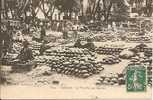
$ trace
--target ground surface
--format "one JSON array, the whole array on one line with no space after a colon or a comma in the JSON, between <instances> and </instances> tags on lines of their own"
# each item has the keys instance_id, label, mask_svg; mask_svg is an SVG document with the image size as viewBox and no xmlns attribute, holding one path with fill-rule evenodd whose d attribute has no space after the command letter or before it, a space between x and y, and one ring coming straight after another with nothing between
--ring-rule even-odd
<instances>
[{"instance_id":1,"label":"ground surface","mask_svg":"<svg viewBox=\"0 0 153 100\"><path fill-rule=\"evenodd\" d=\"M100 76L104 75L106 76L110 74L111 73L115 74L116 73L122 73L122 72L128 64L130 60L122 60L120 63L112 65L103 65L104 69L100 74L94 75L86 79L74 78L76 77L54 73L50 73L52 74L48 76L40 75L37 76L29 75L30 72L22 73L9 73L10 69L11 71L11 66L2 66L3 70L5 70L8 78L11 83L11 85L5 85L1 86L1 94L2 98L17 98L15 97L21 98L25 98L23 97L30 98L57 98L84 98L127 98L131 97L132 98L149 98L151 95L151 89L149 86L146 92L138 93L128 93L126 90L126 86L124 85L121 86L117 85L112 86L108 85L103 85L97 86L96 83ZM130 47L137 45L136 43L130 44L132 43L117 43L115 42L111 44L109 43L106 44L112 45L121 46L124 48L125 46ZM107 55L98 55L98 60L100 60ZM106 43L96 43L97 46L105 45ZM23 95L19 95L20 93L26 91L24 90L28 91ZM59 81L59 83L57 84L53 84L53 81ZM69 95L71 92L71 96ZM150 44L147 45L150 46ZM54 94L54 95L51 94L55 93Z\"/></svg>"}]
</instances>

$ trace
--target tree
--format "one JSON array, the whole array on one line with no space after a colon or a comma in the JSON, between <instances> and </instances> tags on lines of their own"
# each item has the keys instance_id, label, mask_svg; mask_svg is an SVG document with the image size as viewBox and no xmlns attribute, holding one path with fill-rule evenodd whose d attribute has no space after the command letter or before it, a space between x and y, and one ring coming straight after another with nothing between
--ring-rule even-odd
<instances>
[{"instance_id":1,"label":"tree","mask_svg":"<svg viewBox=\"0 0 153 100\"><path fill-rule=\"evenodd\" d=\"M25 9L27 4L26 0L4 0L5 2L4 3L4 7L5 17L8 18L9 18L8 14L10 11L12 18L19 18L22 14L24 10Z\"/></svg>"},{"instance_id":2,"label":"tree","mask_svg":"<svg viewBox=\"0 0 153 100\"><path fill-rule=\"evenodd\" d=\"M52 20L52 16L54 12L55 8L55 1L57 0L41 0L41 5L39 7L40 9L43 13L45 17L50 19L51 18ZM50 13L50 18L49 16Z\"/></svg>"},{"instance_id":3,"label":"tree","mask_svg":"<svg viewBox=\"0 0 153 100\"><path fill-rule=\"evenodd\" d=\"M146 0L146 15L149 17L151 17L153 12L153 0Z\"/></svg>"},{"instance_id":4,"label":"tree","mask_svg":"<svg viewBox=\"0 0 153 100\"><path fill-rule=\"evenodd\" d=\"M113 0L103 0L103 11L104 21L107 25L108 24L108 20L110 15L113 2Z\"/></svg>"},{"instance_id":5,"label":"tree","mask_svg":"<svg viewBox=\"0 0 153 100\"><path fill-rule=\"evenodd\" d=\"M108 17L110 9L111 9L112 5L112 4L111 0L88 0L88 4L86 12L86 15L91 19L89 20L93 20L100 19L103 15L105 18L105 22L107 19L106 17Z\"/></svg>"},{"instance_id":6,"label":"tree","mask_svg":"<svg viewBox=\"0 0 153 100\"><path fill-rule=\"evenodd\" d=\"M132 6L135 2L136 8L136 9L139 15L141 15L143 13L147 16L149 17L152 16L153 10L153 0L130 0L129 2ZM144 3L146 3L144 8L142 5Z\"/></svg>"},{"instance_id":7,"label":"tree","mask_svg":"<svg viewBox=\"0 0 153 100\"><path fill-rule=\"evenodd\" d=\"M70 19L71 18L72 12L79 12L80 8L79 10L80 6L78 2L78 0L56 0L55 3L55 5L57 8L58 9L62 12L64 12L65 16L68 16L68 12L69 14Z\"/></svg>"},{"instance_id":8,"label":"tree","mask_svg":"<svg viewBox=\"0 0 153 100\"><path fill-rule=\"evenodd\" d=\"M104 19L103 21L106 23L107 23L110 16L111 10L114 0L88 0L88 5L89 5L87 9L87 11L88 17L89 15L92 20L99 19L100 20L103 15Z\"/></svg>"},{"instance_id":9,"label":"tree","mask_svg":"<svg viewBox=\"0 0 153 100\"><path fill-rule=\"evenodd\" d=\"M118 19L126 20L128 17L128 13L129 15L128 10L128 5L125 3L128 3L124 0L97 0L96 4L95 2L91 15L93 20L94 19L98 19L100 20L102 16L104 18L103 21L105 24L108 24L108 22L113 15L113 18ZM118 7L114 8L114 5Z\"/></svg>"},{"instance_id":10,"label":"tree","mask_svg":"<svg viewBox=\"0 0 153 100\"><path fill-rule=\"evenodd\" d=\"M111 16L111 19L115 21L124 21L127 20L129 18L129 7L125 4L123 0L120 0L121 1L116 3L114 10ZM119 1L119 0L118 0Z\"/></svg>"}]
</instances>

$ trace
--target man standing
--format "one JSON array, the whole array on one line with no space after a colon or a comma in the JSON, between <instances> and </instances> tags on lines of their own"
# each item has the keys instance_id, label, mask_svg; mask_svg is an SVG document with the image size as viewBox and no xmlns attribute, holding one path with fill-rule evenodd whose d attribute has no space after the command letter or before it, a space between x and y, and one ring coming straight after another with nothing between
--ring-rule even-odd
<instances>
[{"instance_id":1,"label":"man standing","mask_svg":"<svg viewBox=\"0 0 153 100\"><path fill-rule=\"evenodd\" d=\"M44 26L42 24L41 28L41 32L40 37L41 40L44 40L44 38L46 35L46 31Z\"/></svg>"},{"instance_id":2,"label":"man standing","mask_svg":"<svg viewBox=\"0 0 153 100\"><path fill-rule=\"evenodd\" d=\"M94 51L95 50L95 46L91 38L89 38L88 37L87 42L83 47L88 49L89 50Z\"/></svg>"},{"instance_id":3,"label":"man standing","mask_svg":"<svg viewBox=\"0 0 153 100\"><path fill-rule=\"evenodd\" d=\"M40 50L39 51L40 55L44 55L43 54L45 51L46 50L49 48L51 48L46 45L47 43L47 41L43 41L42 45L40 46Z\"/></svg>"},{"instance_id":4,"label":"man standing","mask_svg":"<svg viewBox=\"0 0 153 100\"><path fill-rule=\"evenodd\" d=\"M68 30L65 26L63 32L63 39L67 39L68 37Z\"/></svg>"},{"instance_id":5,"label":"man standing","mask_svg":"<svg viewBox=\"0 0 153 100\"><path fill-rule=\"evenodd\" d=\"M82 43L81 45L81 40L79 39L75 42L74 47L79 48L83 48Z\"/></svg>"}]
</instances>

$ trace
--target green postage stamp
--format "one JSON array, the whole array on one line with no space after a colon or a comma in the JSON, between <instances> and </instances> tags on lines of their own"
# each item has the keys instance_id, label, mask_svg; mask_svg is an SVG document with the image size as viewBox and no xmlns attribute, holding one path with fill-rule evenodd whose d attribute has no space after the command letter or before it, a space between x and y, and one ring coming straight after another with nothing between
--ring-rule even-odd
<instances>
[{"instance_id":1,"label":"green postage stamp","mask_svg":"<svg viewBox=\"0 0 153 100\"><path fill-rule=\"evenodd\" d=\"M141 92L146 91L146 68L144 66L140 65L131 65L129 66L128 67L127 72L126 76L127 74L126 79L126 87L128 92Z\"/></svg>"}]
</instances>

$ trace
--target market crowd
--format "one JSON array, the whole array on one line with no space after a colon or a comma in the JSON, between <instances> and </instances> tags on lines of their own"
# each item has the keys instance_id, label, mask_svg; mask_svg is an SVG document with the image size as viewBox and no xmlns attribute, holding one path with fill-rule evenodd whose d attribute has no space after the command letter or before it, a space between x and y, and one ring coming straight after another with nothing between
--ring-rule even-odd
<instances>
[{"instance_id":1,"label":"market crowd","mask_svg":"<svg viewBox=\"0 0 153 100\"><path fill-rule=\"evenodd\" d=\"M21 26L13 26L9 21L8 23L4 23L1 25L0 40L0 60L2 60L7 54L12 52L13 44L13 43L18 42L22 43L22 48L19 53L15 60L19 61L20 62L26 62L31 60L34 59L33 53L31 48L29 47L30 43L25 38L24 40L23 35L28 34L30 36L32 36L33 32L30 31L31 26L27 24L26 23L24 28ZM36 38L33 37L32 39L35 41L42 43L42 45L40 47L39 54L42 56L46 49L46 45L44 45L48 42L45 40L46 34L46 28L44 24L41 25L33 26L36 31L40 30L39 31L40 33L40 37L36 39ZM77 36L77 30L74 30L73 33L75 36L76 40L73 47L80 48L86 48L92 51L95 49L95 46L92 40L92 39L89 38L87 39L85 44L82 44L82 40L80 38L76 38ZM66 28L65 27L62 31L63 35L62 38L66 40L67 38L68 40L68 29ZM14 34L17 34L15 37Z\"/></svg>"}]
</instances>

